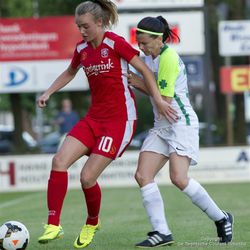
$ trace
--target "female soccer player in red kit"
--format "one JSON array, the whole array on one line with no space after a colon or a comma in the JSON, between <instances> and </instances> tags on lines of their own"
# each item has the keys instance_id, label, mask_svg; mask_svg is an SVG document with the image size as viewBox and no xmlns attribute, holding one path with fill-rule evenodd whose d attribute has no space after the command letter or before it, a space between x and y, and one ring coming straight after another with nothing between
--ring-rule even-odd
<instances>
[{"instance_id":1,"label":"female soccer player in red kit","mask_svg":"<svg viewBox=\"0 0 250 250\"><path fill-rule=\"evenodd\" d=\"M84 155L90 156L82 169L80 179L83 192L85 197L88 215L84 226L74 243L74 248L83 248L90 244L99 225L99 213L101 202L101 190L96 180L104 169L116 158L120 157L130 142L135 131L136 117L136 109L133 95L128 85L126 74L128 70L128 63L138 70L146 80L147 87L157 106L159 112L173 122L176 118L175 112L168 103L162 99L157 87L153 74L138 57L138 52L134 49L121 37L111 32L105 31L105 29L116 23L118 19L116 7L110 0L94 0L84 2L78 5L75 11L76 23L83 38L77 45L70 65L37 100L39 107L45 107L50 95L67 85L74 77L80 67L82 67L88 79L92 100L91 106L85 117L80 120L68 134L61 147L53 158L47 193L48 217L48 223L45 227L44 234L38 239L38 243L45 243L63 236L63 230L60 224L60 216L63 203L67 190L68 179L67 170L74 162Z\"/></svg>"}]
</instances>

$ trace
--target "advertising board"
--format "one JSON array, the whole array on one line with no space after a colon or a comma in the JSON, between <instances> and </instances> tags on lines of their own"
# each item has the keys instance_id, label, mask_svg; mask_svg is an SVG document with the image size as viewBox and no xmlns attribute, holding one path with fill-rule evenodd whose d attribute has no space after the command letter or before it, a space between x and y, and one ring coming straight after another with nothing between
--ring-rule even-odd
<instances>
[{"instance_id":1,"label":"advertising board","mask_svg":"<svg viewBox=\"0 0 250 250\"><path fill-rule=\"evenodd\" d=\"M205 148L200 150L200 159L198 165L190 167L189 176L202 183L219 183L242 182L250 182L250 147L222 147L220 148ZM26 155L22 156L2 156L0 159L0 192L31 190L45 190L51 167L52 155ZM137 184L134 178L134 174L136 169L139 153L139 151L126 151L123 156L112 163L101 175L98 180L99 184L104 187L121 186L136 186ZM69 168L69 188L80 188L79 176L81 169L88 157L82 157ZM166 164L158 174L156 178L156 182L163 185L169 185L171 182L169 177L168 164Z\"/></svg>"},{"instance_id":2,"label":"advertising board","mask_svg":"<svg viewBox=\"0 0 250 250\"><path fill-rule=\"evenodd\" d=\"M250 54L250 21L248 20L241 21L243 20L239 21L221 21L219 24L218 32L219 42L219 54L222 56L249 56Z\"/></svg>"}]
</instances>

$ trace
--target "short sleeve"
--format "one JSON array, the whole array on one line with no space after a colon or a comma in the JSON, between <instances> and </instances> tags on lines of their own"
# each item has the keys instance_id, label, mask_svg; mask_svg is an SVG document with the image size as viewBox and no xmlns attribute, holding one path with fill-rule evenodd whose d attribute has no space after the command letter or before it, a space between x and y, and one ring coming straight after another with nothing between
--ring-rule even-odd
<instances>
[{"instance_id":1,"label":"short sleeve","mask_svg":"<svg viewBox=\"0 0 250 250\"><path fill-rule=\"evenodd\" d=\"M160 56L159 68L158 73L158 78L157 82L160 92L162 96L172 97L174 96L176 80L180 72L179 61L179 57L177 53L169 48L163 52Z\"/></svg>"},{"instance_id":2,"label":"short sleeve","mask_svg":"<svg viewBox=\"0 0 250 250\"><path fill-rule=\"evenodd\" d=\"M136 55L139 56L139 51L135 49L122 37L120 37L118 36L115 41L115 51L118 55L124 59L129 63L132 58Z\"/></svg>"},{"instance_id":3,"label":"short sleeve","mask_svg":"<svg viewBox=\"0 0 250 250\"><path fill-rule=\"evenodd\" d=\"M72 60L71 59L71 64L70 64L73 69L77 69L79 67L80 63L80 55L77 50L77 47L74 52Z\"/></svg>"}]
</instances>

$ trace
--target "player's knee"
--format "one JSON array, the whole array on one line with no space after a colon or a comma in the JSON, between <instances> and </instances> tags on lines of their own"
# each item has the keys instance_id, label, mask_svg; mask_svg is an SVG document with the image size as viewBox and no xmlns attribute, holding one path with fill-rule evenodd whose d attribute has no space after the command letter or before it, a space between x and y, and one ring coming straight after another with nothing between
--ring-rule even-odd
<instances>
[{"instance_id":1,"label":"player's knee","mask_svg":"<svg viewBox=\"0 0 250 250\"><path fill-rule=\"evenodd\" d=\"M187 183L188 179L183 177L182 175L174 174L170 174L170 178L172 183L181 190L183 190L187 185Z\"/></svg>"},{"instance_id":2,"label":"player's knee","mask_svg":"<svg viewBox=\"0 0 250 250\"><path fill-rule=\"evenodd\" d=\"M134 176L135 179L138 184L140 185L140 179L141 181L140 176L140 175L137 171Z\"/></svg>"},{"instance_id":3,"label":"player's knee","mask_svg":"<svg viewBox=\"0 0 250 250\"><path fill-rule=\"evenodd\" d=\"M150 178L146 176L141 174L140 172L136 171L135 176L134 175L135 179L140 187L144 186L149 183L152 182L151 178Z\"/></svg>"},{"instance_id":4,"label":"player's knee","mask_svg":"<svg viewBox=\"0 0 250 250\"><path fill-rule=\"evenodd\" d=\"M53 157L52 162L52 166L53 170L62 170L66 169L65 163L62 157L58 154L57 154Z\"/></svg>"},{"instance_id":5,"label":"player's knee","mask_svg":"<svg viewBox=\"0 0 250 250\"><path fill-rule=\"evenodd\" d=\"M92 178L93 177L87 175L86 173L85 175L81 175L80 181L83 188L89 188L93 186L95 184L96 180Z\"/></svg>"}]
</instances>

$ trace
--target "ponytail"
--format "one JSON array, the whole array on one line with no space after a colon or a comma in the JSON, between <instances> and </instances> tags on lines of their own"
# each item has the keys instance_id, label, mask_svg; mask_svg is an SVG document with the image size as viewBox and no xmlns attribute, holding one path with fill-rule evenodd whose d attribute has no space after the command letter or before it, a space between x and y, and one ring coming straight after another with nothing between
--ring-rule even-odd
<instances>
[{"instance_id":1,"label":"ponytail","mask_svg":"<svg viewBox=\"0 0 250 250\"><path fill-rule=\"evenodd\" d=\"M151 35L152 37L156 37L160 35L162 35L163 39L163 42L171 42L177 39L179 42L180 40L177 34L174 33L170 28L167 21L161 16L157 16L159 17L146 17L144 18L138 23L137 28L137 34L142 33L147 33Z\"/></svg>"},{"instance_id":2,"label":"ponytail","mask_svg":"<svg viewBox=\"0 0 250 250\"><path fill-rule=\"evenodd\" d=\"M113 25L115 25L118 21L118 17L117 8L115 4L110 0L90 0L83 2L78 5L75 10L75 15L76 17L84 14L89 13L93 15L96 21L98 18L102 18L103 22L103 27L105 28L109 28Z\"/></svg>"},{"instance_id":3,"label":"ponytail","mask_svg":"<svg viewBox=\"0 0 250 250\"><path fill-rule=\"evenodd\" d=\"M172 42L176 40L177 39L179 43L180 41L180 40L179 36L175 33L173 31L169 26L168 21L167 23L166 19L161 16L157 16L156 18L163 23L165 30L164 28L163 37L163 42Z\"/></svg>"}]
</instances>

